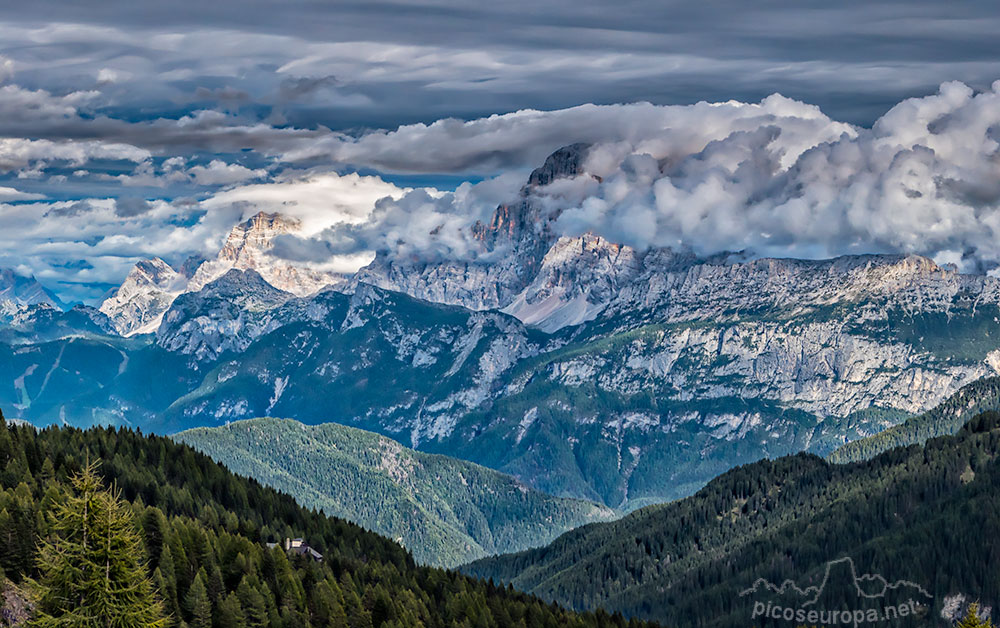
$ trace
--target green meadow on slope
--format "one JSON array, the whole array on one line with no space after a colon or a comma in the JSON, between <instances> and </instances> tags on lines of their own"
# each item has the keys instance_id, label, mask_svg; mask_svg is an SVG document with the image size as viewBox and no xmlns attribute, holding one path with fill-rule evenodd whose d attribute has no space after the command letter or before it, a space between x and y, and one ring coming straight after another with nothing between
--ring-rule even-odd
<instances>
[{"instance_id":1,"label":"green meadow on slope","mask_svg":"<svg viewBox=\"0 0 1000 628\"><path fill-rule=\"evenodd\" d=\"M294 496L302 504L351 521L396 540L411 550L418 561L445 566L456 565L487 555L517 551L546 544L560 534L579 525L613 518L614 511L584 500L557 498L526 487L511 477L484 467L441 455L431 455L411 450L388 438L370 432L334 424L308 426L293 420L263 418L236 422L223 427L193 429L174 436L239 473Z\"/></svg>"}]
</instances>

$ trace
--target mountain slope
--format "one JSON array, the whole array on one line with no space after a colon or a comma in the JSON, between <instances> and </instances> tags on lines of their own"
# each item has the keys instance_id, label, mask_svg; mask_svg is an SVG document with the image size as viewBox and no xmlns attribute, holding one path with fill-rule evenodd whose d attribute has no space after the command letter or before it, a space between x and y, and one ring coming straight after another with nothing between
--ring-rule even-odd
<instances>
[{"instance_id":1,"label":"mountain slope","mask_svg":"<svg viewBox=\"0 0 1000 628\"><path fill-rule=\"evenodd\" d=\"M674 503L642 509L618 521L591 525L565 534L545 548L478 561L464 568L467 573L492 578L576 608L603 607L673 625L700 626L742 626L751 616L754 599L739 595L761 578L776 584L790 579L802 586L821 583L829 562L849 556L862 570L919 583L933 595L933 613L907 625L938 625L939 611L959 594L993 605L1000 600L1000 580L994 568L1000 552L993 540L1000 530L1000 413L985 413L975 418L956 436L933 439L924 446L893 450L861 464L835 465L805 454L739 467L717 478L692 497ZM822 608L850 608L854 587L827 587Z\"/></svg>"},{"instance_id":2,"label":"mountain slope","mask_svg":"<svg viewBox=\"0 0 1000 628\"><path fill-rule=\"evenodd\" d=\"M466 626L623 627L632 625L617 616L573 614L530 597L452 572L417 566L403 547L358 526L300 506L291 497L234 474L188 446L160 437L144 436L130 430L54 428L42 431L6 425L0 414L0 533L6 542L0 545L0 588L5 577L17 584L37 575L37 541L55 534L49 514L68 492L68 478L89 461L100 461L99 474L131 505L142 537L149 573L170 616L168 626L205 625L279 627L298 626ZM266 545L299 536L322 555L322 562Z\"/></svg>"},{"instance_id":3,"label":"mountain slope","mask_svg":"<svg viewBox=\"0 0 1000 628\"><path fill-rule=\"evenodd\" d=\"M955 433L972 417L984 411L1000 410L1000 377L989 377L968 384L946 400L930 410L874 435L845 444L829 454L828 459L834 463L856 462L869 459L889 449L923 443L929 439Z\"/></svg>"},{"instance_id":4,"label":"mountain slope","mask_svg":"<svg viewBox=\"0 0 1000 628\"><path fill-rule=\"evenodd\" d=\"M333 424L307 426L293 420L259 419L235 422L220 428L200 428L180 433L173 438L192 446L235 471L294 496L305 506L318 508L327 514L342 517L404 544L419 562L448 566L463 563L485 555L515 551L545 544L563 532L583 524L611 518L614 512L585 501L555 498L530 489L510 477L479 466L451 458L416 452L377 434Z\"/></svg>"}]
</instances>

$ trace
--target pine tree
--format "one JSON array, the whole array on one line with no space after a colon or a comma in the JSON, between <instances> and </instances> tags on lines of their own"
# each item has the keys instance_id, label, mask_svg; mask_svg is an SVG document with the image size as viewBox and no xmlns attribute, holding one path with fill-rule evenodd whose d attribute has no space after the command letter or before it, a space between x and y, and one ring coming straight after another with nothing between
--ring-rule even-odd
<instances>
[{"instance_id":1,"label":"pine tree","mask_svg":"<svg viewBox=\"0 0 1000 628\"><path fill-rule=\"evenodd\" d=\"M956 624L956 628L993 628L994 625L990 619L983 620L978 616L979 606L977 602L969 605L968 614Z\"/></svg>"},{"instance_id":2,"label":"pine tree","mask_svg":"<svg viewBox=\"0 0 1000 628\"><path fill-rule=\"evenodd\" d=\"M52 525L55 536L41 545L38 561L40 577L36 584L38 605L32 625L38 628L88 628L92 626L132 628L162 628L166 622L161 604L156 597L143 560L144 549L142 539L135 527L131 509L114 494L103 487L94 465L90 465L70 480L75 493L55 508Z\"/></svg>"}]
</instances>

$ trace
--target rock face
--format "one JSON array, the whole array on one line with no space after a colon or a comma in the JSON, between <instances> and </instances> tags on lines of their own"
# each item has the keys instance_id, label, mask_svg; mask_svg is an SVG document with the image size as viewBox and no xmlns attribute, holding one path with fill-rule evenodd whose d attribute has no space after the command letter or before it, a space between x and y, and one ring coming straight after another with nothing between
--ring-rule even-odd
<instances>
[{"instance_id":1,"label":"rock face","mask_svg":"<svg viewBox=\"0 0 1000 628\"><path fill-rule=\"evenodd\" d=\"M99 309L109 317L119 333L124 336L138 334L153 333L158 328L164 314L178 294L182 292L186 284L186 278L177 272L161 259L155 258L149 260L141 260L135 265L119 288L114 291L101 305Z\"/></svg>"},{"instance_id":2,"label":"rock face","mask_svg":"<svg viewBox=\"0 0 1000 628\"><path fill-rule=\"evenodd\" d=\"M614 297L621 287L631 283L641 270L642 257L629 247L615 244L597 236L589 234L576 238L559 238L541 260L539 271L528 286L503 308L504 312L512 314L526 324L534 325L547 332L553 332L565 327L577 325L595 318Z\"/></svg>"},{"instance_id":3,"label":"rock face","mask_svg":"<svg viewBox=\"0 0 1000 628\"><path fill-rule=\"evenodd\" d=\"M217 358L222 352L244 350L253 339L289 321L273 316L274 310L294 296L275 288L255 271L232 269L197 292L187 292L177 297L165 314L156 334L157 344L171 351L190 355L197 361L206 361Z\"/></svg>"},{"instance_id":4,"label":"rock face","mask_svg":"<svg viewBox=\"0 0 1000 628\"><path fill-rule=\"evenodd\" d=\"M481 248L475 261L449 261L427 264L418 261L389 259L380 253L373 262L354 276L353 283L367 283L388 289L401 291L419 298L442 303L460 305L474 310L499 309L512 304L537 275L543 259L557 238L551 228L560 211L545 209L545 187L558 179L588 176L582 171L588 148L585 144L575 144L556 151L541 167L532 172L517 198L499 206L488 224L476 223L472 228L472 235Z\"/></svg>"}]
</instances>

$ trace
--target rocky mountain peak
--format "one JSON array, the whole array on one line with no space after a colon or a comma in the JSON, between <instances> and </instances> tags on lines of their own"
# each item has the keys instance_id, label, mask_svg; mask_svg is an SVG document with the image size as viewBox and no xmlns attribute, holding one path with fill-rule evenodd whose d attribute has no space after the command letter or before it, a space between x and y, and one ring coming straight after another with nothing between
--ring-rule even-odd
<instances>
[{"instance_id":1,"label":"rocky mountain peak","mask_svg":"<svg viewBox=\"0 0 1000 628\"><path fill-rule=\"evenodd\" d=\"M158 345L169 350L191 355L195 360L213 359L226 351L244 349L252 340L284 323L274 312L294 297L290 293L277 289L254 270L231 269L198 291L181 294L172 302L156 332Z\"/></svg>"},{"instance_id":2,"label":"rocky mountain peak","mask_svg":"<svg viewBox=\"0 0 1000 628\"><path fill-rule=\"evenodd\" d=\"M326 286L343 283L345 279L342 275L313 269L278 258L270 254L274 246L274 239L281 235L298 234L301 230L301 223L295 218L276 213L259 212L247 220L236 225L231 231L217 257L201 264L192 277L188 286L189 291L199 290L231 269L256 271L267 282L279 289L300 296L314 293Z\"/></svg>"},{"instance_id":3,"label":"rocky mountain peak","mask_svg":"<svg viewBox=\"0 0 1000 628\"><path fill-rule=\"evenodd\" d=\"M522 188L518 199L498 206L490 222L486 224L477 222L473 227L473 235L482 242L489 251L505 244L514 243L543 254L552 239L546 224L547 217L541 215L539 209L530 197L537 188L544 187L559 179L575 177L583 173L583 165L590 147L590 144L576 143L559 149L547 157L544 163L530 174L527 182Z\"/></svg>"},{"instance_id":4,"label":"rocky mountain peak","mask_svg":"<svg viewBox=\"0 0 1000 628\"><path fill-rule=\"evenodd\" d=\"M231 231L225 244L218 254L218 260L227 260L233 262L234 266L241 264L245 266L252 263L259 254L272 248L274 238L279 235L297 233L301 228L301 224L297 219L277 213L268 213L262 211L234 227Z\"/></svg>"},{"instance_id":5,"label":"rocky mountain peak","mask_svg":"<svg viewBox=\"0 0 1000 628\"><path fill-rule=\"evenodd\" d=\"M52 293L36 280L34 276L24 276L9 268L0 268L0 303L8 303L13 306L20 306L40 304L47 304L59 309L64 309L64 304Z\"/></svg>"},{"instance_id":6,"label":"rocky mountain peak","mask_svg":"<svg viewBox=\"0 0 1000 628\"><path fill-rule=\"evenodd\" d=\"M560 148L547 157L542 166L534 170L528 178L527 187L538 187L547 185L558 179L573 177L583 173L583 166L590 148L590 144L582 143L577 143Z\"/></svg>"},{"instance_id":7,"label":"rocky mountain peak","mask_svg":"<svg viewBox=\"0 0 1000 628\"><path fill-rule=\"evenodd\" d=\"M264 279L260 273L252 269L231 269L205 286L201 294L201 298L224 298L232 301L243 300L261 301L271 305L287 300L289 295Z\"/></svg>"},{"instance_id":8,"label":"rocky mountain peak","mask_svg":"<svg viewBox=\"0 0 1000 628\"><path fill-rule=\"evenodd\" d=\"M159 325L163 315L175 297L183 291L186 279L159 257L148 260L140 260L133 267L121 285L100 305L99 310L108 317L117 332L125 336L154 332Z\"/></svg>"},{"instance_id":9,"label":"rocky mountain peak","mask_svg":"<svg viewBox=\"0 0 1000 628\"><path fill-rule=\"evenodd\" d=\"M137 262L126 278L126 282L130 282L137 285L151 285L163 288L168 288L172 282L176 281L178 274L172 267L163 260L157 257L147 260L141 260Z\"/></svg>"},{"instance_id":10,"label":"rocky mountain peak","mask_svg":"<svg viewBox=\"0 0 1000 628\"><path fill-rule=\"evenodd\" d=\"M209 260L196 256L187 259L178 271L160 258L138 261L121 285L100 305L100 310L110 318L119 333L126 336L157 331L164 314L180 294L199 291L233 271L249 271L278 291L299 296L314 294L325 287L343 283L346 279L341 275L301 266L271 255L275 238L281 235L298 233L301 229L300 220L277 213L260 212L233 227L217 256ZM222 284L233 282L235 275Z\"/></svg>"}]
</instances>

